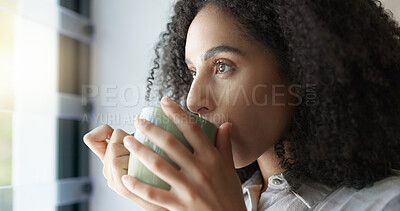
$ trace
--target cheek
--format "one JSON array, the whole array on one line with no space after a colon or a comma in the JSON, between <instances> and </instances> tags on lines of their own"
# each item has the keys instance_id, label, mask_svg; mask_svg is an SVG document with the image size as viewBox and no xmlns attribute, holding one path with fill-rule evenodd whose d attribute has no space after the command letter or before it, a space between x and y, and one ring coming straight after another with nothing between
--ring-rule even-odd
<instances>
[{"instance_id":1,"label":"cheek","mask_svg":"<svg viewBox=\"0 0 400 211\"><path fill-rule=\"evenodd\" d=\"M276 137L274 129L269 126L275 123L269 119L267 113L259 112L251 108L246 114L241 117L237 117L234 125L236 126L232 132L232 146L237 166L245 166L253 162L267 150L272 147L275 142Z\"/></svg>"},{"instance_id":2,"label":"cheek","mask_svg":"<svg viewBox=\"0 0 400 211\"><path fill-rule=\"evenodd\" d=\"M233 156L235 163L235 167L238 168L248 165L253 162L265 151L271 146L265 138L269 135L265 133L265 128L270 123L267 123L268 119L263 106L258 106L254 105L251 92L252 89L248 89L249 87L242 86L230 92L231 94L228 110L229 110L229 118L233 125L231 136Z\"/></svg>"},{"instance_id":3,"label":"cheek","mask_svg":"<svg viewBox=\"0 0 400 211\"><path fill-rule=\"evenodd\" d=\"M251 164L253 162L266 151L272 147L284 134L286 128L290 121L292 113L292 108L288 106L282 106L277 104L282 102L278 96L274 102L271 98L272 94L268 85L259 86L253 85L240 88L233 90L229 109L231 121L232 121L234 126L232 132L232 144L235 166L238 168Z\"/></svg>"}]
</instances>

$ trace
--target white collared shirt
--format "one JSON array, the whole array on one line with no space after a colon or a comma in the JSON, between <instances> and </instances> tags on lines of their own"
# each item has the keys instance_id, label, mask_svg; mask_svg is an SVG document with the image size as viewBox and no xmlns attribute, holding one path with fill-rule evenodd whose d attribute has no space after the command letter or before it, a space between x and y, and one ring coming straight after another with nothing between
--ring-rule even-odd
<instances>
[{"instance_id":1,"label":"white collared shirt","mask_svg":"<svg viewBox=\"0 0 400 211\"><path fill-rule=\"evenodd\" d=\"M294 191L285 178L284 174L280 174L272 175L268 180L268 189L259 196L262 185L262 176L260 171L256 171L246 182L242 184L242 188L247 211L268 210L297 210L363 210L377 210L400 211L400 171L393 170L396 176L391 176L377 182L372 186L359 190L342 186L335 188L331 188L322 184L316 183L303 183Z\"/></svg>"}]
</instances>

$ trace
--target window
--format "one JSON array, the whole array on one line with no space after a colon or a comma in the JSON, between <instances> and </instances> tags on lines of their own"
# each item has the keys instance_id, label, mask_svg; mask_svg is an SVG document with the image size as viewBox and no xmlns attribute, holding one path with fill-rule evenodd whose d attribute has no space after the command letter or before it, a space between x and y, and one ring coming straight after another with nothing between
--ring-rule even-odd
<instances>
[{"instance_id":1,"label":"window","mask_svg":"<svg viewBox=\"0 0 400 211\"><path fill-rule=\"evenodd\" d=\"M90 113L90 105L83 105L81 86L89 83L89 72L90 50L93 28L90 19L90 0L84 0L32 0L28 1L18 0L0 1L0 162L0 210L4 211L49 210L70 211L75 210L81 211L88 210L88 201L91 191L91 182L88 176L88 150L82 141L82 136L87 132L89 122L81 120L83 115Z\"/></svg>"}]
</instances>

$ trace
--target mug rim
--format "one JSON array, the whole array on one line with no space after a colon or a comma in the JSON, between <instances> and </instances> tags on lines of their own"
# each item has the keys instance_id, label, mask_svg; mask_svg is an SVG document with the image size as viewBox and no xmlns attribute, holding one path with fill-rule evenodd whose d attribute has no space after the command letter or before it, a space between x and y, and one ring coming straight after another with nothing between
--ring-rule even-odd
<instances>
[{"instance_id":1,"label":"mug rim","mask_svg":"<svg viewBox=\"0 0 400 211\"><path fill-rule=\"evenodd\" d=\"M197 115L192 112L186 112L193 117L198 118L202 121L204 121L208 124L210 124L216 128L218 128L215 124ZM142 109L143 110L144 108L159 109L164 113L165 116L165 113L162 108L161 106L143 106ZM139 114L140 116L140 113Z\"/></svg>"}]
</instances>

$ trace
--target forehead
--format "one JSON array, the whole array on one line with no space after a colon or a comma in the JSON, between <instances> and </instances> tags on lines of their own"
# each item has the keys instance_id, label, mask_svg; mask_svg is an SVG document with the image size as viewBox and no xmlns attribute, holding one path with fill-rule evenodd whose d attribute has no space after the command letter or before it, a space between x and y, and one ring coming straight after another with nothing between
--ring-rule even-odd
<instances>
[{"instance_id":1,"label":"forehead","mask_svg":"<svg viewBox=\"0 0 400 211\"><path fill-rule=\"evenodd\" d=\"M240 47L243 42L243 37L241 32L234 18L228 13L220 9L216 6L212 5L209 5L201 9L192 22L189 28L187 36L186 47L186 57L191 57L192 54L196 54L201 53L213 47L220 45L224 45Z\"/></svg>"}]
</instances>

